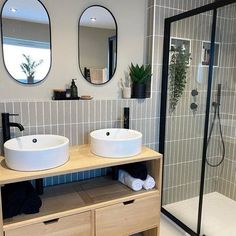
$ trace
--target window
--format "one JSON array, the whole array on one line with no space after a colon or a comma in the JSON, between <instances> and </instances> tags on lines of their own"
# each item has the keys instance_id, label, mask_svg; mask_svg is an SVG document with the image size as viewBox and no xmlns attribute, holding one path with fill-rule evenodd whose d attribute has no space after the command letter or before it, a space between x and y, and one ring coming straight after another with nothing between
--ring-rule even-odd
<instances>
[{"instance_id":1,"label":"window","mask_svg":"<svg viewBox=\"0 0 236 236\"><path fill-rule=\"evenodd\" d=\"M39 81L47 75L48 71L48 65L50 65L50 43L45 42L33 41L29 40L12 38L8 37L4 37L3 40L4 59L7 69L13 78L17 78L18 81L22 83L28 83L27 78L25 74L22 70L20 66L25 60L23 54L30 57L33 61L38 62L42 59L42 62L35 71L34 78L34 83Z\"/></svg>"}]
</instances>

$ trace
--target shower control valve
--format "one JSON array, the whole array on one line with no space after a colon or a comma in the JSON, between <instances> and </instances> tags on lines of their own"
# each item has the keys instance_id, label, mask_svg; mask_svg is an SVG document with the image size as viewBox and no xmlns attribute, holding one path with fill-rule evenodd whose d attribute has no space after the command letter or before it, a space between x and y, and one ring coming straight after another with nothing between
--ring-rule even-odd
<instances>
[{"instance_id":1,"label":"shower control valve","mask_svg":"<svg viewBox=\"0 0 236 236\"><path fill-rule=\"evenodd\" d=\"M190 108L192 109L190 110L196 111L198 107L199 106L195 103L191 103Z\"/></svg>"},{"instance_id":2,"label":"shower control valve","mask_svg":"<svg viewBox=\"0 0 236 236\"><path fill-rule=\"evenodd\" d=\"M191 95L194 97L198 95L199 94L197 90L198 89L194 89L191 91Z\"/></svg>"}]
</instances>

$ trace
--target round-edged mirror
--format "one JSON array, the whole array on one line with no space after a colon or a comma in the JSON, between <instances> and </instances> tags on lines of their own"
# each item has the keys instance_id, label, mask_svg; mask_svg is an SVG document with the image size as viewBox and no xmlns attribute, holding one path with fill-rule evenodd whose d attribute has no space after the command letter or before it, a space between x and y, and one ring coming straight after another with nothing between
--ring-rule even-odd
<instances>
[{"instance_id":1,"label":"round-edged mirror","mask_svg":"<svg viewBox=\"0 0 236 236\"><path fill-rule=\"evenodd\" d=\"M85 79L89 82L93 84L100 85L109 82L112 78L115 72L117 64L117 24L115 19L112 13L106 8L98 5L94 5L87 8L82 14L79 21L79 66L82 74Z\"/></svg>"},{"instance_id":2,"label":"round-edged mirror","mask_svg":"<svg viewBox=\"0 0 236 236\"><path fill-rule=\"evenodd\" d=\"M49 16L45 7L39 0L6 0L2 8L1 15L1 23L2 42L3 58L5 66L9 74L18 82L25 84L33 84L38 83L45 79L51 67L51 32Z\"/></svg>"}]
</instances>

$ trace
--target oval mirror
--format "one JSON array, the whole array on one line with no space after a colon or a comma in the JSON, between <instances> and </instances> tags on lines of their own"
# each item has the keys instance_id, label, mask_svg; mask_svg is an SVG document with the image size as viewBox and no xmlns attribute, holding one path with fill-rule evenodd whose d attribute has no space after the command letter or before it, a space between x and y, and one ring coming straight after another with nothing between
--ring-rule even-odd
<instances>
[{"instance_id":1,"label":"oval mirror","mask_svg":"<svg viewBox=\"0 0 236 236\"><path fill-rule=\"evenodd\" d=\"M89 82L93 84L102 84L106 83L111 80L115 72L117 63L117 24L114 17L110 11L104 7L95 5L86 9L82 14L79 21L79 64L81 72L84 78Z\"/></svg>"},{"instance_id":2,"label":"oval mirror","mask_svg":"<svg viewBox=\"0 0 236 236\"><path fill-rule=\"evenodd\" d=\"M34 84L43 80L49 72L51 65L51 33L49 16L46 9L40 1L36 0L7 0L4 4L2 9L1 16L2 25L1 29L2 33L2 41L3 57L5 66L10 75L17 81L24 84Z\"/></svg>"}]
</instances>

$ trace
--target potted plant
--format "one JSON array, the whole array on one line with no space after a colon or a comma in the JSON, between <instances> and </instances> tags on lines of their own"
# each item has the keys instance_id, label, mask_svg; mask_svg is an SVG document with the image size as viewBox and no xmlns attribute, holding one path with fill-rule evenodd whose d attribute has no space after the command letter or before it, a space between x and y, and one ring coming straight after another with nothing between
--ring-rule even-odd
<instances>
[{"instance_id":1,"label":"potted plant","mask_svg":"<svg viewBox=\"0 0 236 236\"><path fill-rule=\"evenodd\" d=\"M190 53L186 51L183 47L176 47L172 46L170 52L171 50L171 54L169 68L169 112L171 113L175 111L177 104L183 93L187 82L187 71L190 58Z\"/></svg>"},{"instance_id":2,"label":"potted plant","mask_svg":"<svg viewBox=\"0 0 236 236\"><path fill-rule=\"evenodd\" d=\"M129 66L130 72L129 74L132 82L132 98L145 98L146 96L146 85L149 80L150 80L152 75L151 70L151 65L143 66L145 65L140 66L137 64L134 66L132 62L130 68Z\"/></svg>"},{"instance_id":3,"label":"potted plant","mask_svg":"<svg viewBox=\"0 0 236 236\"><path fill-rule=\"evenodd\" d=\"M34 78L35 70L43 61L42 59L37 62L32 60L32 59L29 55L27 56L24 54L22 54L24 58L26 61L27 62L22 62L20 65L20 66L22 70L25 74L27 77L27 83L31 84L34 83Z\"/></svg>"}]
</instances>

